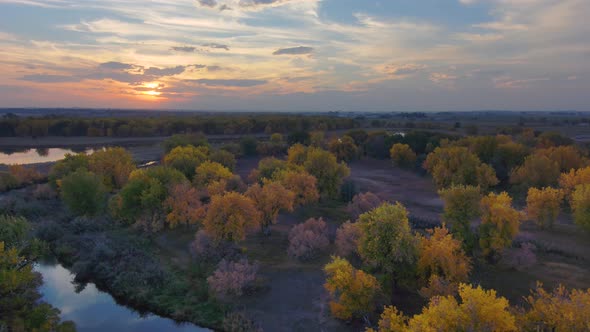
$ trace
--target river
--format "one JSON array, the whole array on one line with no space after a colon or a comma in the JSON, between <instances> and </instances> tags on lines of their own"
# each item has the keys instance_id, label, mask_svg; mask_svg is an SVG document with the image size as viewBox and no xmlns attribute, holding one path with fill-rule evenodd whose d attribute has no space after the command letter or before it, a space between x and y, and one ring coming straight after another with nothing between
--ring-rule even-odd
<instances>
[{"instance_id":1,"label":"river","mask_svg":"<svg viewBox=\"0 0 590 332\"><path fill-rule=\"evenodd\" d=\"M78 332L102 332L106 331L115 332L121 331L126 332L202 332L210 330L190 324L177 324L173 320L153 315L143 316L127 307L120 305L107 293L98 290L94 284L87 284L85 288L76 293L76 286L73 282L73 275L65 268L58 264L37 264L35 270L43 275L43 284L40 288L44 301L61 310L62 321L70 320L76 323Z\"/></svg>"}]
</instances>

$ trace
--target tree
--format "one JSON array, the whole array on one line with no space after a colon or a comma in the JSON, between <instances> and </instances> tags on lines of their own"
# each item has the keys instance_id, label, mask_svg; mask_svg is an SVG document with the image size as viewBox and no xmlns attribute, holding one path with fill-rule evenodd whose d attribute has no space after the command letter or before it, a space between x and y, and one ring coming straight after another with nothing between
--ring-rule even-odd
<instances>
[{"instance_id":1,"label":"tree","mask_svg":"<svg viewBox=\"0 0 590 332\"><path fill-rule=\"evenodd\" d=\"M590 289L585 291L576 289L569 291L561 284L551 292L544 291L542 283L538 283L536 289L526 298L526 302L531 308L522 316L520 330L533 331L586 331L590 328L588 321L588 317L590 317Z\"/></svg>"},{"instance_id":2,"label":"tree","mask_svg":"<svg viewBox=\"0 0 590 332\"><path fill-rule=\"evenodd\" d=\"M193 146L196 147L209 147L207 139L202 133L198 133L194 134L180 134L174 135L170 137L163 142L164 149L166 153L168 153L177 147Z\"/></svg>"},{"instance_id":3,"label":"tree","mask_svg":"<svg viewBox=\"0 0 590 332\"><path fill-rule=\"evenodd\" d=\"M330 242L328 236L328 230L327 225L321 218L319 219L310 218L305 222L297 225L292 228L289 234L289 241L288 254L292 257L302 260L307 260L315 258L320 252L326 249Z\"/></svg>"},{"instance_id":4,"label":"tree","mask_svg":"<svg viewBox=\"0 0 590 332\"><path fill-rule=\"evenodd\" d=\"M491 193L482 199L480 205L481 209L482 223L480 227L480 238L479 243L484 255L490 258L494 255L500 254L503 249L511 245L513 239L517 234L519 230L521 214L512 207L512 198L505 192L498 194Z\"/></svg>"},{"instance_id":5,"label":"tree","mask_svg":"<svg viewBox=\"0 0 590 332\"><path fill-rule=\"evenodd\" d=\"M26 167L22 165L14 164L16 165L8 165L8 173L14 177L19 185L27 184L31 184L38 180L42 177L40 173L32 166Z\"/></svg>"},{"instance_id":6,"label":"tree","mask_svg":"<svg viewBox=\"0 0 590 332\"><path fill-rule=\"evenodd\" d=\"M223 150L219 149L214 151L210 153L209 158L210 161L219 163L227 168L231 171L234 171L236 164L236 159L233 153Z\"/></svg>"},{"instance_id":7,"label":"tree","mask_svg":"<svg viewBox=\"0 0 590 332\"><path fill-rule=\"evenodd\" d=\"M424 164L424 168L431 174L436 184L440 188L445 188L452 185L469 185L478 186L484 190L498 183L494 170L488 165L481 162L477 156L464 147L449 146L451 147L439 147L429 154Z\"/></svg>"},{"instance_id":8,"label":"tree","mask_svg":"<svg viewBox=\"0 0 590 332\"><path fill-rule=\"evenodd\" d=\"M126 183L131 172L136 169L131 154L123 148L117 147L98 151L89 156L88 165L88 169L92 172L103 177L103 181L106 188L110 190L123 187Z\"/></svg>"},{"instance_id":9,"label":"tree","mask_svg":"<svg viewBox=\"0 0 590 332\"><path fill-rule=\"evenodd\" d=\"M136 170L131 174L128 182L114 198L111 202L111 212L118 218L129 223L133 223L137 221L141 218L148 219L154 222L160 222L159 218L164 216L163 203L168 196L168 188L172 188L176 185L187 182L186 177L178 170L168 167L159 166L147 169Z\"/></svg>"},{"instance_id":10,"label":"tree","mask_svg":"<svg viewBox=\"0 0 590 332\"><path fill-rule=\"evenodd\" d=\"M105 205L107 192L102 181L101 177L84 169L80 169L63 178L61 182L61 195L64 202L72 212L78 215L95 215L102 211Z\"/></svg>"},{"instance_id":11,"label":"tree","mask_svg":"<svg viewBox=\"0 0 590 332\"><path fill-rule=\"evenodd\" d=\"M454 295L458 288L459 283L466 282L471 268L470 261L463 250L461 242L453 238L444 225L443 227L429 230L430 237L419 236L419 257L417 263L417 270L422 279L428 285L420 290L423 296L429 298L434 296L447 295ZM441 290L440 286L445 286Z\"/></svg>"},{"instance_id":12,"label":"tree","mask_svg":"<svg viewBox=\"0 0 590 332\"><path fill-rule=\"evenodd\" d=\"M246 195L247 196L252 199L261 215L261 222L260 222L263 232L268 234L271 230L269 228L271 224L276 224L279 212L282 210L293 211L294 205L295 194L287 189L277 182L266 181L263 186L255 184L247 190Z\"/></svg>"},{"instance_id":13,"label":"tree","mask_svg":"<svg viewBox=\"0 0 590 332\"><path fill-rule=\"evenodd\" d=\"M568 199L570 199L572 194L578 185L586 184L590 184L590 167L585 167L587 168L583 168L575 170L573 169L566 173L561 174L559 181L559 185L564 191Z\"/></svg>"},{"instance_id":14,"label":"tree","mask_svg":"<svg viewBox=\"0 0 590 332\"><path fill-rule=\"evenodd\" d=\"M396 166L404 168L409 168L414 167L417 157L416 153L413 151L409 145L405 144L396 143L391 147L390 151L390 155L393 162Z\"/></svg>"},{"instance_id":15,"label":"tree","mask_svg":"<svg viewBox=\"0 0 590 332\"><path fill-rule=\"evenodd\" d=\"M336 253L341 257L349 257L354 254L358 252L358 248L359 240L361 236L361 229L359 228L357 223L352 223L348 221L343 224L337 229L336 234L335 244L336 248Z\"/></svg>"},{"instance_id":16,"label":"tree","mask_svg":"<svg viewBox=\"0 0 590 332\"><path fill-rule=\"evenodd\" d=\"M257 154L257 150L258 142L256 138L249 136L245 137L240 140L240 148L242 155L247 156L253 156Z\"/></svg>"},{"instance_id":17,"label":"tree","mask_svg":"<svg viewBox=\"0 0 590 332\"><path fill-rule=\"evenodd\" d=\"M353 318L360 318L374 310L375 306L375 299L378 294L380 288L376 278L360 270L355 269L349 262L344 259L337 257L333 257L331 262L327 264L324 268L327 277L324 287L331 296L330 307L332 314L336 317L343 320L349 320Z\"/></svg>"},{"instance_id":18,"label":"tree","mask_svg":"<svg viewBox=\"0 0 590 332\"><path fill-rule=\"evenodd\" d=\"M378 196L370 192L360 193L354 196L351 202L347 205L347 210L350 214L353 220L357 220L361 214L365 213L374 209L381 205L383 202Z\"/></svg>"},{"instance_id":19,"label":"tree","mask_svg":"<svg viewBox=\"0 0 590 332\"><path fill-rule=\"evenodd\" d=\"M165 207L169 210L166 219L170 228L174 228L180 225L189 225L198 223L205 215L205 208L201 201L201 195L199 195L198 191L185 182L185 183L176 184L170 189L169 194L164 203Z\"/></svg>"},{"instance_id":20,"label":"tree","mask_svg":"<svg viewBox=\"0 0 590 332\"><path fill-rule=\"evenodd\" d=\"M551 160L557 163L561 172L568 172L573 169L576 169L584 167L588 165L588 161L576 147L572 146L559 146L557 147L552 147L544 149L537 150L536 153L547 157Z\"/></svg>"},{"instance_id":21,"label":"tree","mask_svg":"<svg viewBox=\"0 0 590 332\"><path fill-rule=\"evenodd\" d=\"M64 159L56 162L51 169L49 175L49 181L51 185L55 188L59 186L58 182L63 178L81 168L88 169L89 158L86 154L80 153L82 154L66 154Z\"/></svg>"},{"instance_id":22,"label":"tree","mask_svg":"<svg viewBox=\"0 0 590 332\"><path fill-rule=\"evenodd\" d=\"M351 170L343 163L338 163L336 157L328 151L312 147L308 149L305 162L303 164L305 170L316 178L318 182L318 188L321 194L333 198L338 197L339 190L344 178L349 176Z\"/></svg>"},{"instance_id":23,"label":"tree","mask_svg":"<svg viewBox=\"0 0 590 332\"><path fill-rule=\"evenodd\" d=\"M422 313L411 318L408 323L409 331L418 332L443 331L479 331L486 332L503 331L507 332L512 331L517 331L516 324L516 319L509 309L509 303L507 299L503 297L497 297L495 290L484 290L479 286L475 288L465 284L460 284L459 289L460 304L453 296L439 297L432 298L428 306L423 309Z\"/></svg>"},{"instance_id":24,"label":"tree","mask_svg":"<svg viewBox=\"0 0 590 332\"><path fill-rule=\"evenodd\" d=\"M386 306L380 317L378 324L378 330L376 331L372 329L367 329L366 332L403 332L408 331L407 322L408 319L396 307L392 306Z\"/></svg>"},{"instance_id":25,"label":"tree","mask_svg":"<svg viewBox=\"0 0 590 332\"><path fill-rule=\"evenodd\" d=\"M231 171L219 163L206 161L196 168L196 173L193 179L193 183L198 189L206 188L213 183L223 180L227 180L232 179L233 175Z\"/></svg>"},{"instance_id":26,"label":"tree","mask_svg":"<svg viewBox=\"0 0 590 332\"><path fill-rule=\"evenodd\" d=\"M511 184L519 185L523 188L536 187L541 187L554 186L557 182L560 174L559 165L558 163L541 154L536 153L527 157L526 157L523 165L514 169L511 174L510 179Z\"/></svg>"},{"instance_id":27,"label":"tree","mask_svg":"<svg viewBox=\"0 0 590 332\"><path fill-rule=\"evenodd\" d=\"M416 242L410 227L408 217L408 213L404 206L398 202L394 205L386 203L366 213L362 214L357 222L361 230L361 235L358 248L360 256L368 263L373 264L389 274L391 283L391 293L395 291L397 279L413 267L416 260Z\"/></svg>"},{"instance_id":28,"label":"tree","mask_svg":"<svg viewBox=\"0 0 590 332\"><path fill-rule=\"evenodd\" d=\"M532 188L529 189L527 197L527 206L526 210L528 218L535 221L541 228L552 228L554 223L559 215L561 204L564 198L564 192L561 190L548 187L542 189Z\"/></svg>"},{"instance_id":29,"label":"tree","mask_svg":"<svg viewBox=\"0 0 590 332\"><path fill-rule=\"evenodd\" d=\"M211 276L206 279L210 290L218 299L225 300L229 299L231 297L241 297L248 287L252 287L257 278L258 264L250 264L246 258L233 262L224 259L219 263L217 268Z\"/></svg>"},{"instance_id":30,"label":"tree","mask_svg":"<svg viewBox=\"0 0 590 332\"><path fill-rule=\"evenodd\" d=\"M304 145L300 144L295 144L290 147L288 151L287 162L294 165L303 166L303 165L306 160L307 153L307 149Z\"/></svg>"},{"instance_id":31,"label":"tree","mask_svg":"<svg viewBox=\"0 0 590 332\"><path fill-rule=\"evenodd\" d=\"M295 194L294 202L295 206L301 206L317 202L319 199L319 192L317 188L317 180L315 177L304 171L288 170L284 170L273 173L273 180L280 183L288 190Z\"/></svg>"},{"instance_id":32,"label":"tree","mask_svg":"<svg viewBox=\"0 0 590 332\"><path fill-rule=\"evenodd\" d=\"M574 191L570 202L573 213L575 223L585 229L590 231L590 184L584 184L576 187Z\"/></svg>"},{"instance_id":33,"label":"tree","mask_svg":"<svg viewBox=\"0 0 590 332\"><path fill-rule=\"evenodd\" d=\"M288 164L284 161L273 157L268 157L260 160L257 168L250 173L249 177L249 181L262 183L264 179L272 179L277 172L285 170L288 168Z\"/></svg>"},{"instance_id":34,"label":"tree","mask_svg":"<svg viewBox=\"0 0 590 332\"><path fill-rule=\"evenodd\" d=\"M196 168L198 167L208 159L208 148L203 146L197 147L190 145L186 146L178 146L171 150L164 158L164 165L171 167L180 171L190 180L194 177Z\"/></svg>"},{"instance_id":35,"label":"tree","mask_svg":"<svg viewBox=\"0 0 590 332\"><path fill-rule=\"evenodd\" d=\"M359 149L355 144L353 139L349 136L345 136L331 140L328 146L328 150L335 155L338 160L347 161L351 161L357 159L359 155Z\"/></svg>"},{"instance_id":36,"label":"tree","mask_svg":"<svg viewBox=\"0 0 590 332\"><path fill-rule=\"evenodd\" d=\"M506 142L498 145L492 163L498 177L503 181L508 180L511 170L520 165L522 165L526 157L529 153L529 148L522 144L514 142Z\"/></svg>"},{"instance_id":37,"label":"tree","mask_svg":"<svg viewBox=\"0 0 590 332\"><path fill-rule=\"evenodd\" d=\"M443 220L451 225L451 230L456 237L463 242L465 250L469 252L474 249L475 241L475 237L472 231L471 222L480 215L479 203L481 199L481 195L480 188L472 186L452 186L446 189L439 190L439 194L444 202L444 207Z\"/></svg>"},{"instance_id":38,"label":"tree","mask_svg":"<svg viewBox=\"0 0 590 332\"><path fill-rule=\"evenodd\" d=\"M245 239L246 233L260 226L260 221L261 217L255 206L255 202L251 199L239 193L231 192L224 195L219 195L213 196L203 223L206 232L217 241L224 241L237 242Z\"/></svg>"}]
</instances>

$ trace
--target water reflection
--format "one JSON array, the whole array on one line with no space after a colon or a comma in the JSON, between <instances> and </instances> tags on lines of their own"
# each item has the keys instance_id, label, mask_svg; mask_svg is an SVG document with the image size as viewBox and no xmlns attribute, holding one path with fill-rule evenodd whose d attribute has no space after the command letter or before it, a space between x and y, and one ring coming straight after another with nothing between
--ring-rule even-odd
<instances>
[{"instance_id":1,"label":"water reflection","mask_svg":"<svg viewBox=\"0 0 590 332\"><path fill-rule=\"evenodd\" d=\"M79 332L119 331L142 332L170 331L175 332L201 332L209 330L188 324L180 325L171 320L152 315L144 317L126 307L117 304L111 296L98 290L94 284L89 284L77 293L73 278L68 270L60 265L38 264L35 269L43 275L43 284L41 288L43 300L60 309L62 313L62 319L74 321Z\"/></svg>"},{"instance_id":2,"label":"water reflection","mask_svg":"<svg viewBox=\"0 0 590 332\"><path fill-rule=\"evenodd\" d=\"M68 149L60 148L42 148L18 150L5 150L0 153L0 164L28 164L59 161L64 158L66 154L74 154L82 152L91 153L96 149L89 149L84 147Z\"/></svg>"}]
</instances>

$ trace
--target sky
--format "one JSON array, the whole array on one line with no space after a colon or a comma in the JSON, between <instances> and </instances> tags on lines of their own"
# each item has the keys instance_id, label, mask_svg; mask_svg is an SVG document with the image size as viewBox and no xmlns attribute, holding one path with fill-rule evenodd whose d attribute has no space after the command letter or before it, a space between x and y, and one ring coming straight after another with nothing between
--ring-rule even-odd
<instances>
[{"instance_id":1,"label":"sky","mask_svg":"<svg viewBox=\"0 0 590 332\"><path fill-rule=\"evenodd\" d=\"M182 0L0 0L0 107L66 107L276 111L458 111L481 110L590 110L590 0Z\"/></svg>"}]
</instances>

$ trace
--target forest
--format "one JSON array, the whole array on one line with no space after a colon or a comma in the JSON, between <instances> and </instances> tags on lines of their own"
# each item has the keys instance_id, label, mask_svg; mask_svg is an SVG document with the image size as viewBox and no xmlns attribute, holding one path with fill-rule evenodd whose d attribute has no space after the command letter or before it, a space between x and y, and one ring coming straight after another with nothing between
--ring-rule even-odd
<instances>
[{"instance_id":1,"label":"forest","mask_svg":"<svg viewBox=\"0 0 590 332\"><path fill-rule=\"evenodd\" d=\"M77 284L94 283L121 302L140 310L219 331L325 330L330 331L590 331L590 233L590 161L588 147L558 132L537 130L521 126L495 133L480 134L452 123L448 130L406 128L403 132L370 128L363 119L265 115L250 117L126 119L3 118L0 122L0 136L163 136L161 159L149 166L140 165L125 147L112 146L89 153L68 154L45 172L30 165L8 165L0 178L0 331L76 331L75 322L61 320L58 308L39 300L42 281L33 264L45 257L52 256L74 273ZM241 135L222 145L208 141L208 135ZM264 133L264 140L250 135Z\"/></svg>"}]
</instances>

